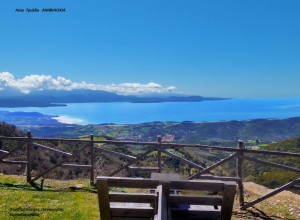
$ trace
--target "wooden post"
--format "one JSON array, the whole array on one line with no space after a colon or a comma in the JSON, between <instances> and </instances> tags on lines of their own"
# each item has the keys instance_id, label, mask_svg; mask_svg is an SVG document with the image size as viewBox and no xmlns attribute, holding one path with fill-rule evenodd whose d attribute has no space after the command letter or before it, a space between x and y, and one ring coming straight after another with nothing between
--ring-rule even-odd
<instances>
[{"instance_id":1,"label":"wooden post","mask_svg":"<svg viewBox=\"0 0 300 220\"><path fill-rule=\"evenodd\" d=\"M157 149L157 162L159 170L158 172L161 173L162 169L161 160L161 147L159 146ZM157 141L159 145L161 145L162 141L162 138L159 134L157 137Z\"/></svg>"},{"instance_id":2,"label":"wooden post","mask_svg":"<svg viewBox=\"0 0 300 220\"><path fill-rule=\"evenodd\" d=\"M90 145L91 159L90 157L91 161L91 168L90 173L91 171L90 181L90 185L94 185L94 163L95 165L94 160L95 162L94 153L94 139L93 135L90 135Z\"/></svg>"},{"instance_id":3,"label":"wooden post","mask_svg":"<svg viewBox=\"0 0 300 220\"><path fill-rule=\"evenodd\" d=\"M224 185L223 197L221 211L221 215L220 220L230 220L232 215L232 211L234 202L234 198L236 193L236 185L235 183L225 182Z\"/></svg>"},{"instance_id":4,"label":"wooden post","mask_svg":"<svg viewBox=\"0 0 300 220\"><path fill-rule=\"evenodd\" d=\"M100 219L103 220L111 220L111 215L109 199L109 195L108 180L104 178L102 178L97 180L96 185L98 195L98 199L100 214Z\"/></svg>"},{"instance_id":5,"label":"wooden post","mask_svg":"<svg viewBox=\"0 0 300 220\"><path fill-rule=\"evenodd\" d=\"M238 148L240 149L239 156L238 158L237 156L237 177L239 178L238 182L239 196L239 201L240 207L244 206L244 189L243 184L242 173L243 157L242 159L243 153L244 148L245 150L245 145L243 141L239 141L238 144Z\"/></svg>"},{"instance_id":6,"label":"wooden post","mask_svg":"<svg viewBox=\"0 0 300 220\"><path fill-rule=\"evenodd\" d=\"M165 220L169 219L168 216L168 206L167 204L169 193L168 183L163 183L165 184L162 184L157 187L158 197L158 205L157 216L157 220Z\"/></svg>"},{"instance_id":7,"label":"wooden post","mask_svg":"<svg viewBox=\"0 0 300 220\"><path fill-rule=\"evenodd\" d=\"M28 141L26 149L27 153L27 182L29 183L31 182L31 178L32 164L31 158L32 144L32 135L30 131L27 132Z\"/></svg>"}]
</instances>

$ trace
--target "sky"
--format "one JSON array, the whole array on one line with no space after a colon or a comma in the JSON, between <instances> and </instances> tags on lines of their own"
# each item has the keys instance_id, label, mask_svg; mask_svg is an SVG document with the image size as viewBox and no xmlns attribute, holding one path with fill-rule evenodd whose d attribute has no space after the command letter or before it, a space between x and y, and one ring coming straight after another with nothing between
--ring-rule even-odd
<instances>
[{"instance_id":1,"label":"sky","mask_svg":"<svg viewBox=\"0 0 300 220\"><path fill-rule=\"evenodd\" d=\"M23 92L30 92L35 89L68 89L81 88L100 89L127 94L156 92L161 93L173 92L180 94L197 95L209 97L255 98L278 97L300 97L300 0L243 0L87 0L0 0L0 89L18 89ZM43 8L65 8L66 12L49 13L41 12ZM40 13L14 12L18 9L37 8ZM27 83L33 86L23 86Z\"/></svg>"}]
</instances>

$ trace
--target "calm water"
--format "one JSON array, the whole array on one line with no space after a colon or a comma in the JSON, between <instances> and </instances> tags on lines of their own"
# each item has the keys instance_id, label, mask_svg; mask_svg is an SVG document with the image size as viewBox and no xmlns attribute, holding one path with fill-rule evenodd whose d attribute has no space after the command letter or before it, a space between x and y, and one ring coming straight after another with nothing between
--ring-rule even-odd
<instances>
[{"instance_id":1,"label":"calm water","mask_svg":"<svg viewBox=\"0 0 300 220\"><path fill-rule=\"evenodd\" d=\"M89 124L112 123L121 124L128 123L130 124L157 121L211 121L234 120L244 120L262 118L279 118L300 117L300 98L290 98L288 99L236 99L215 101L172 103L81 103L69 104L65 107L52 107L40 108L36 107L12 108L0 108L0 110L10 111L37 112L48 115L53 115L60 116L56 119L66 123Z\"/></svg>"}]
</instances>

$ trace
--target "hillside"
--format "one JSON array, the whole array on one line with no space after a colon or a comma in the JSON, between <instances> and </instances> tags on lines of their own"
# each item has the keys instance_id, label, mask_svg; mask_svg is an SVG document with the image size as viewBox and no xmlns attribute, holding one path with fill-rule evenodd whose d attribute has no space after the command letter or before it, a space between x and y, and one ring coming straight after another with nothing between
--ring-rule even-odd
<instances>
[{"instance_id":1,"label":"hillside","mask_svg":"<svg viewBox=\"0 0 300 220\"><path fill-rule=\"evenodd\" d=\"M0 136L13 137L13 136L17 137L20 136L24 136L24 133L19 130L15 125L9 124L5 122L0 121ZM0 146L1 148L1 143Z\"/></svg>"},{"instance_id":2,"label":"hillside","mask_svg":"<svg viewBox=\"0 0 300 220\"><path fill-rule=\"evenodd\" d=\"M44 181L44 191L37 191L25 182L25 177L20 176L6 175L0 174L0 188L1 192L0 203L0 219L24 219L24 216L17 215L31 214L30 219L51 219L94 220L99 219L99 211L96 191L94 187L90 187L88 180L65 181L49 180ZM253 208L243 211L239 210L237 203L238 199L235 199L235 204L233 212L232 220L267 220L286 219L295 220L300 219L300 210L299 206L300 200L300 196L292 193L285 191L257 205ZM262 186L250 182L246 182L245 187L246 201L249 201L262 195L270 190Z\"/></svg>"},{"instance_id":3,"label":"hillside","mask_svg":"<svg viewBox=\"0 0 300 220\"><path fill-rule=\"evenodd\" d=\"M147 141L155 141L157 136L168 134L174 137L173 141L179 143L201 143L217 145L233 145L235 146L238 140L261 140L267 143L272 142L276 142L291 138L300 137L300 117L295 118L283 119L262 119L242 121L207 122L157 122L137 124L129 124L119 125L111 124L89 125L84 126L76 125L42 126L31 126L31 129L34 136L45 137L69 137L73 138L79 136L92 134L97 135L105 135L118 140ZM29 128L24 126L23 126L23 128Z\"/></svg>"},{"instance_id":4,"label":"hillside","mask_svg":"<svg viewBox=\"0 0 300 220\"><path fill-rule=\"evenodd\" d=\"M262 185L272 188L274 188L300 177L300 174L298 173L287 171L280 169L249 162L245 162L244 172L246 177L246 180L255 182ZM276 151L289 152L300 153L300 138L295 138L280 142L267 145L259 146L259 149L264 150ZM271 162L280 164L292 167L299 168L300 170L300 158L290 157L272 156L265 157L267 156L260 156L254 155L258 158L266 160Z\"/></svg>"},{"instance_id":5,"label":"hillside","mask_svg":"<svg viewBox=\"0 0 300 220\"><path fill-rule=\"evenodd\" d=\"M2 120L6 122L6 123L13 124L19 127L20 126L28 125L37 126L55 126L66 125L61 123L54 119L52 118L56 116L57 115L46 115L36 112L16 112L4 111L0 111L0 120ZM25 130L29 129L28 126Z\"/></svg>"}]
</instances>

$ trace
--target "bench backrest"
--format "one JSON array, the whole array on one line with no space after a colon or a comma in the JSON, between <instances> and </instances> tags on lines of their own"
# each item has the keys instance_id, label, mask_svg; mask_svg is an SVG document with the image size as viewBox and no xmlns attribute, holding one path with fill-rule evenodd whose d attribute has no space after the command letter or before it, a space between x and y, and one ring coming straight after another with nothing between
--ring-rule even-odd
<instances>
[{"instance_id":1,"label":"bench backrest","mask_svg":"<svg viewBox=\"0 0 300 220\"><path fill-rule=\"evenodd\" d=\"M127 216L129 220L134 217L139 217L142 219L152 219L157 212L157 194L153 193L150 193L150 189L154 189L160 184L157 180L134 178L108 177L98 177L97 180L96 185L98 193L98 197L100 212L100 219L104 220L123 219ZM132 188L147 189L147 193L127 193L109 192L109 187L126 188ZM113 206L109 205L113 203Z\"/></svg>"},{"instance_id":2,"label":"bench backrest","mask_svg":"<svg viewBox=\"0 0 300 220\"><path fill-rule=\"evenodd\" d=\"M159 220L178 219L214 219L229 220L231 219L233 203L236 190L236 183L232 182L197 180L189 180L165 181L161 182L157 180L137 178L107 177L98 177L96 185L97 187L100 212L100 218L103 220L131 219L139 217L141 219L155 219ZM133 188L148 189L142 193L121 193L109 192L109 187L128 188ZM200 192L206 191L218 195L200 195L195 191ZM150 189L156 189L156 193L150 193ZM169 193L175 190L180 192L179 194Z\"/></svg>"},{"instance_id":3,"label":"bench backrest","mask_svg":"<svg viewBox=\"0 0 300 220\"><path fill-rule=\"evenodd\" d=\"M236 182L229 182L209 180L183 180L179 181L171 181L168 188L180 191L180 195L169 195L168 201L169 207L172 215L172 219L213 219L230 220L231 218L234 199L236 192ZM202 192L209 192L206 194L200 193Z\"/></svg>"}]
</instances>

